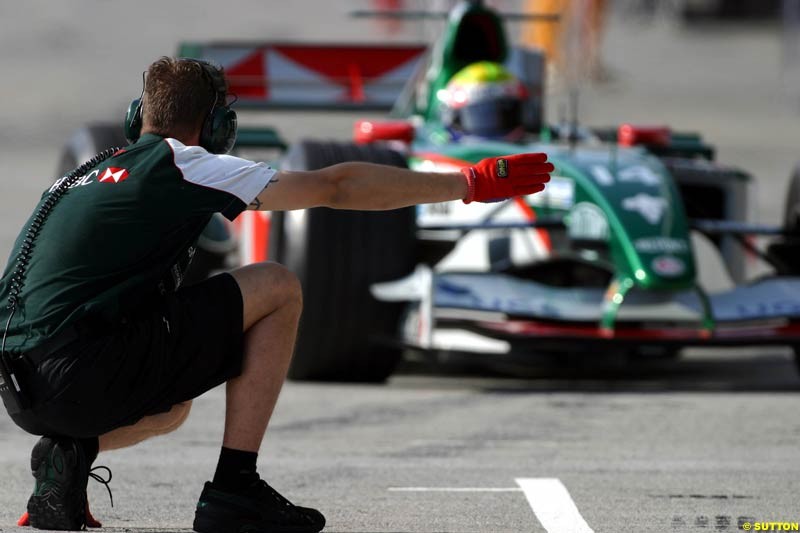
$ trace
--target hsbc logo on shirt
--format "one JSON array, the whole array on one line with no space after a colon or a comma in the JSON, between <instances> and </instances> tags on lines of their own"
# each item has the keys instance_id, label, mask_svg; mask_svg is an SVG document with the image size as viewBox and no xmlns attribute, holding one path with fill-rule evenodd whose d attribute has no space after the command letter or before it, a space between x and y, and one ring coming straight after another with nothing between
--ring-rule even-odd
<instances>
[{"instance_id":1,"label":"hsbc logo on shirt","mask_svg":"<svg viewBox=\"0 0 800 533\"><path fill-rule=\"evenodd\" d=\"M69 187L70 189L87 185L97 182L106 183L118 183L123 181L129 177L129 173L127 169L116 167L109 167L102 172L99 170L95 170L85 175L76 181ZM48 191L51 193L56 189L67 179L63 177L55 181Z\"/></svg>"},{"instance_id":2,"label":"hsbc logo on shirt","mask_svg":"<svg viewBox=\"0 0 800 533\"><path fill-rule=\"evenodd\" d=\"M128 170L122 168L112 167L108 167L99 177L98 181L102 183L118 183L123 181L128 178L129 174Z\"/></svg>"}]
</instances>

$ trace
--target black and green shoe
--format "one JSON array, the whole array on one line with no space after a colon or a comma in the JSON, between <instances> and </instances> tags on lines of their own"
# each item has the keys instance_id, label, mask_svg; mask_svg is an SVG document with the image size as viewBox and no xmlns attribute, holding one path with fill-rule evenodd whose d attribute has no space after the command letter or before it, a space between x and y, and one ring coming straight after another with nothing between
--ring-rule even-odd
<instances>
[{"instance_id":1,"label":"black and green shoe","mask_svg":"<svg viewBox=\"0 0 800 533\"><path fill-rule=\"evenodd\" d=\"M242 492L231 492L220 490L210 482L206 483L197 505L193 529L199 533L317 533L325 527L325 517L317 510L294 505L262 480L259 479Z\"/></svg>"},{"instance_id":2,"label":"black and green shoe","mask_svg":"<svg viewBox=\"0 0 800 533\"><path fill-rule=\"evenodd\" d=\"M42 437L33 448L31 458L31 468L35 481L35 487L27 505L30 524L33 528L56 530L80 530L86 526L86 490L89 472L89 465L81 446L76 439Z\"/></svg>"}]
</instances>

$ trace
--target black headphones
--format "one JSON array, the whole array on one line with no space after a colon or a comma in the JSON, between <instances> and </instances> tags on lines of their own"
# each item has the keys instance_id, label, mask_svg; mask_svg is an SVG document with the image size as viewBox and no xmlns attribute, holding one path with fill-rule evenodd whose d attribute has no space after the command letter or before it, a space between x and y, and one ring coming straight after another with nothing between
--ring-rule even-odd
<instances>
[{"instance_id":1,"label":"black headphones","mask_svg":"<svg viewBox=\"0 0 800 533\"><path fill-rule=\"evenodd\" d=\"M231 109L225 101L226 83L224 76L220 68L207 61L190 58L182 58L179 60L193 62L201 66L205 77L215 92L215 100L209 113L203 123L200 138L200 145L210 153L221 154L229 153L236 141L237 123L236 112ZM143 86L142 96L132 101L127 110L124 125L125 135L128 141L132 143L140 138L142 125L142 97L145 91Z\"/></svg>"}]
</instances>

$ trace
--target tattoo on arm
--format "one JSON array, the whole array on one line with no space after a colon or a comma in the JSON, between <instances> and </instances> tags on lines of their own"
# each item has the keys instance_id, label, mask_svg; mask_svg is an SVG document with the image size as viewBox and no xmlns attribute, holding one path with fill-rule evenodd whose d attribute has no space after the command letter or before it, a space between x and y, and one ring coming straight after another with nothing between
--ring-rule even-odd
<instances>
[{"instance_id":1,"label":"tattoo on arm","mask_svg":"<svg viewBox=\"0 0 800 533\"><path fill-rule=\"evenodd\" d=\"M248 209L253 210L260 210L262 206L262 201L256 196L250 203L248 206ZM265 186L262 192L267 189L270 185L279 181L278 179L271 179Z\"/></svg>"}]
</instances>

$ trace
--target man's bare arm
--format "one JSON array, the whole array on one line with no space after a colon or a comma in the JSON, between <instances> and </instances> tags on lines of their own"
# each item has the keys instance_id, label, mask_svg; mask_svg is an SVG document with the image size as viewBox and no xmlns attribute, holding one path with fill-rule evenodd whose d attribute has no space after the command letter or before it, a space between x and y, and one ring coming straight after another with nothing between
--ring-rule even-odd
<instances>
[{"instance_id":1,"label":"man's bare arm","mask_svg":"<svg viewBox=\"0 0 800 533\"><path fill-rule=\"evenodd\" d=\"M463 174L459 172L447 173L418 172L396 167L360 162L347 162L312 171L280 171L247 208L258 210L289 210L316 207L328 207L340 209L369 210L388 210L423 203L440 202L465 198L468 192L467 183Z\"/></svg>"},{"instance_id":2,"label":"man's bare arm","mask_svg":"<svg viewBox=\"0 0 800 533\"><path fill-rule=\"evenodd\" d=\"M462 199L467 203L474 201L488 202L535 193L543 190L553 169L545 153L531 153L486 158L457 172L445 173L415 172L407 169L362 162L347 162L312 171L280 171L251 204L251 209L270 210L288 210L322 206L340 209L365 210L389 210L418 204L440 202Z\"/></svg>"},{"instance_id":3,"label":"man's bare arm","mask_svg":"<svg viewBox=\"0 0 800 533\"><path fill-rule=\"evenodd\" d=\"M273 185L279 181L279 178L273 177L262 190L260 194L255 198L250 203L247 208L249 210L262 210L262 202L260 198L261 194L263 194L270 185Z\"/></svg>"}]
</instances>

